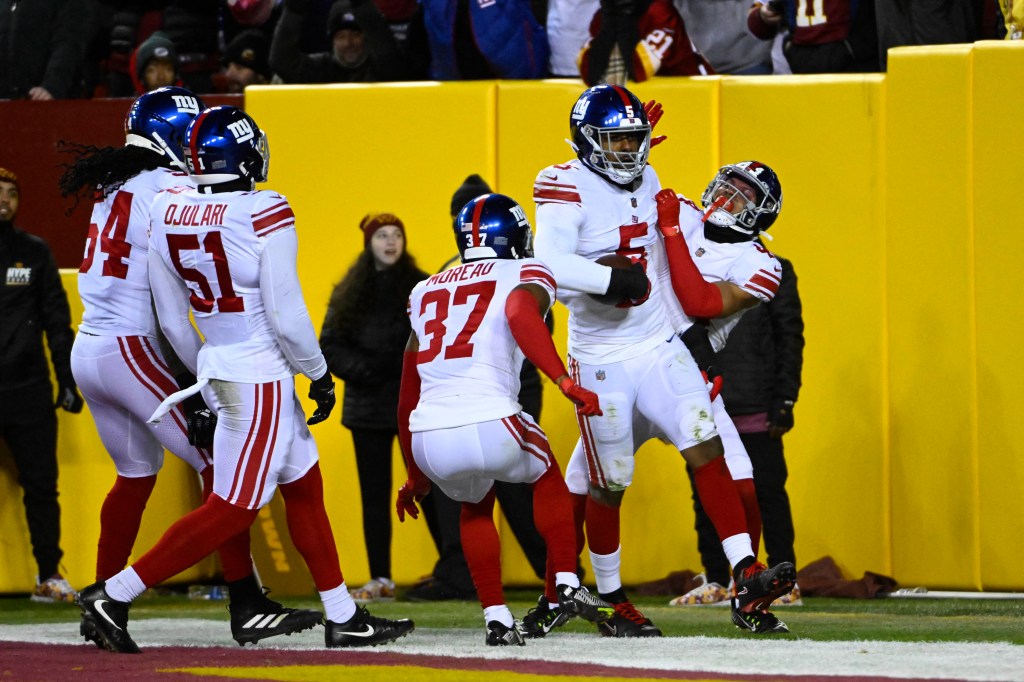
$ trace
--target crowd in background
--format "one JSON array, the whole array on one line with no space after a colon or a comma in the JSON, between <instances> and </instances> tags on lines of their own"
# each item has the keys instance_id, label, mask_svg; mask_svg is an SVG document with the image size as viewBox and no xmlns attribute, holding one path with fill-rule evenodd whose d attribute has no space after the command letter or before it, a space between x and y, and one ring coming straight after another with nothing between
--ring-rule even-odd
<instances>
[{"instance_id":1,"label":"crowd in background","mask_svg":"<svg viewBox=\"0 0 1024 682\"><path fill-rule=\"evenodd\" d=\"M639 82L658 75L884 72L887 48L901 45L963 43L981 39L1021 39L1024 16L1023 0L831 0L809 3L798 0L218 0L32 0L0 0L0 99L51 99L135 96L163 85L182 85L199 94L238 92L252 84L494 79L582 78L589 84Z\"/></svg>"}]
</instances>

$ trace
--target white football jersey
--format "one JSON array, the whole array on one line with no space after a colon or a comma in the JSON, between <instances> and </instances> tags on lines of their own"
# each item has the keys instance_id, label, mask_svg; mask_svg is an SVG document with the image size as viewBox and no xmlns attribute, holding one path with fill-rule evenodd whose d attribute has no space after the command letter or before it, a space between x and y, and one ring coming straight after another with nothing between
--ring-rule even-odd
<instances>
[{"instance_id":1,"label":"white football jersey","mask_svg":"<svg viewBox=\"0 0 1024 682\"><path fill-rule=\"evenodd\" d=\"M153 204L151 215L152 234L151 247L170 269L174 270L188 287L192 314L205 341L198 357L198 376L242 383L263 383L291 377L295 374L282 349L266 312L260 284L261 260L265 258L266 238L280 231L294 230L294 214L283 195L269 190L204 194L187 187L177 187L159 194ZM154 296L160 285L154 280ZM299 291L297 305L303 305Z\"/></svg>"},{"instance_id":2,"label":"white football jersey","mask_svg":"<svg viewBox=\"0 0 1024 682\"><path fill-rule=\"evenodd\" d=\"M78 329L97 336L156 336L156 324L151 299L148 272L149 226L150 208L156 195L164 189L189 183L188 175L163 168L141 172L127 181L118 189L94 204L83 258L78 277L78 291L84 307L83 319Z\"/></svg>"},{"instance_id":3,"label":"white football jersey","mask_svg":"<svg viewBox=\"0 0 1024 682\"><path fill-rule=\"evenodd\" d=\"M736 243L718 243L705 238L703 212L688 199L680 195L680 228L694 262L705 280L712 282L724 281L732 283L766 303L775 296L781 281L781 264L766 248L756 241L748 241ZM730 315L709 320L709 337L715 351L722 350L729 335L747 308ZM668 308L674 329L684 332L694 320L686 315L670 287L666 296ZM670 281L667 260L660 278L666 282Z\"/></svg>"},{"instance_id":4,"label":"white football jersey","mask_svg":"<svg viewBox=\"0 0 1024 682\"><path fill-rule=\"evenodd\" d=\"M584 166L578 159L568 163L551 166L541 171L534 185L537 227L536 255L552 270L559 284L558 299L569 309L568 348L571 356L588 364L617 362L641 355L671 337L673 331L664 308L661 290L670 283L657 277L665 261L664 246L658 233L655 195L661 189L658 177L650 165L645 168L642 182L635 192L615 186ZM619 307L598 302L584 291L606 291L608 268L587 264L614 252L644 265L651 283L651 293L641 305ZM564 250L569 249L580 258L567 258Z\"/></svg>"},{"instance_id":5,"label":"white football jersey","mask_svg":"<svg viewBox=\"0 0 1024 682\"><path fill-rule=\"evenodd\" d=\"M417 365L421 383L419 403L410 415L410 431L415 432L456 427L516 415L523 409L517 401L520 386L519 377L524 355L512 335L505 313L505 303L512 290L521 284L530 283L544 286L553 302L555 294L555 280L549 269L534 258L515 260L487 259L458 265L420 282L410 294L409 311L412 329L419 343Z\"/></svg>"}]
</instances>

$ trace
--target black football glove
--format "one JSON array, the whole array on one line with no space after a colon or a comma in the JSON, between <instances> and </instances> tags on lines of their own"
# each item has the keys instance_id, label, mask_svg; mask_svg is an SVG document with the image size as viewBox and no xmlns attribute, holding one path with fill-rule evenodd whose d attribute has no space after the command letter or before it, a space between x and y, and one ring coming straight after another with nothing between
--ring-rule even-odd
<instances>
[{"instance_id":1,"label":"black football glove","mask_svg":"<svg viewBox=\"0 0 1024 682\"><path fill-rule=\"evenodd\" d=\"M650 282L642 265L637 262L627 269L620 269L612 268L611 276L606 295L614 297L620 300L633 300L645 298L649 290Z\"/></svg>"},{"instance_id":2,"label":"black football glove","mask_svg":"<svg viewBox=\"0 0 1024 682\"><path fill-rule=\"evenodd\" d=\"M62 409L70 413L76 414L81 412L84 405L84 401L74 384L68 385L59 385L57 395L54 407Z\"/></svg>"},{"instance_id":3,"label":"black football glove","mask_svg":"<svg viewBox=\"0 0 1024 682\"><path fill-rule=\"evenodd\" d=\"M186 418L187 428L187 436L189 444L199 448L208 448L213 444L214 434L218 418L206 404L200 393L196 393L182 401L181 406ZM188 388L196 382L196 378L189 372L185 372L176 376L175 380L180 389Z\"/></svg>"},{"instance_id":4,"label":"black football glove","mask_svg":"<svg viewBox=\"0 0 1024 682\"><path fill-rule=\"evenodd\" d=\"M313 425L321 422L327 419L330 415L336 403L335 390L335 385L329 370L323 376L312 382L309 390L308 397L317 403L317 408L314 413L307 421L307 425Z\"/></svg>"}]
</instances>

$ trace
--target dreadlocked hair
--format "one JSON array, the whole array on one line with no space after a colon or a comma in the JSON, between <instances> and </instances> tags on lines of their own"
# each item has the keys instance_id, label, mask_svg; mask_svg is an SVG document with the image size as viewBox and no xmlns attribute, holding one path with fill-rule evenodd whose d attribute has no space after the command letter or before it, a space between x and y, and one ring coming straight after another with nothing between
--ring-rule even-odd
<instances>
[{"instance_id":1,"label":"dreadlocked hair","mask_svg":"<svg viewBox=\"0 0 1024 682\"><path fill-rule=\"evenodd\" d=\"M68 142L61 140L58 144L58 152L74 155L75 159L72 163L61 163L65 170L59 182L62 197L75 196L75 201L72 210L83 197L99 199L105 197L116 190L128 180L144 171L167 166L165 157L155 152L141 147L129 145L119 148L109 147L99 147Z\"/></svg>"}]
</instances>

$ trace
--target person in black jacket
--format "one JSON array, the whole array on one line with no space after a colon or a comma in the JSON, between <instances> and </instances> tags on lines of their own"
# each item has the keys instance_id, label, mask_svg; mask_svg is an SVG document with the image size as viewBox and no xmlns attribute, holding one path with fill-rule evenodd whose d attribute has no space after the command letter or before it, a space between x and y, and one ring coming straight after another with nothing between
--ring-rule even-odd
<instances>
[{"instance_id":1,"label":"person in black jacket","mask_svg":"<svg viewBox=\"0 0 1024 682\"><path fill-rule=\"evenodd\" d=\"M409 295L416 283L427 277L406 249L404 223L391 213L368 214L360 223L365 248L332 293L320 337L321 347L331 372L345 383L341 422L352 434L362 499L364 536L372 579L361 588L352 591L353 598L361 602L394 597L394 584L391 578L391 537L392 447L398 434L397 411L404 349L411 330L406 308Z\"/></svg>"},{"instance_id":2,"label":"person in black jacket","mask_svg":"<svg viewBox=\"0 0 1024 682\"><path fill-rule=\"evenodd\" d=\"M57 406L71 413L80 413L84 405L71 373L70 352L74 340L68 300L52 253L44 240L13 227L19 206L19 189L16 174L0 167L0 264L4 277L0 292L0 405L0 436L11 451L24 495L27 522L38 570L36 586L31 599L45 602L74 602L78 595L58 571L63 552L60 547L60 509L57 499L57 421L54 410ZM59 388L55 405L43 341L45 333Z\"/></svg>"},{"instance_id":3,"label":"person in black jacket","mask_svg":"<svg viewBox=\"0 0 1024 682\"><path fill-rule=\"evenodd\" d=\"M37 100L63 99L77 96L79 79L87 40L92 31L93 15L85 0L34 0L30 2L13 0L0 0L0 99L13 99L26 98Z\"/></svg>"},{"instance_id":4,"label":"person in black jacket","mask_svg":"<svg viewBox=\"0 0 1024 682\"><path fill-rule=\"evenodd\" d=\"M786 561L796 565L794 546L795 533L789 499L785 488L788 472L784 456L782 436L794 427L793 409L800 392L804 341L802 311L794 268L790 261L775 254L782 267L781 282L774 298L747 311L730 333L724 348L716 354L717 366L723 377L722 394L726 410L732 418L752 464L754 484L762 522L764 544L769 567ZM729 585L729 565L712 524L694 494L698 547L708 584ZM801 604L799 588L795 585L793 590L775 604Z\"/></svg>"},{"instance_id":5,"label":"person in black jacket","mask_svg":"<svg viewBox=\"0 0 1024 682\"><path fill-rule=\"evenodd\" d=\"M409 80L413 78L412 70L384 17L371 0L338 0L331 8L328 18L328 32L332 39L331 52L305 54L298 48L304 14L310 0L286 0L283 12L274 33L270 53L270 67L286 83L376 82Z\"/></svg>"}]
</instances>

